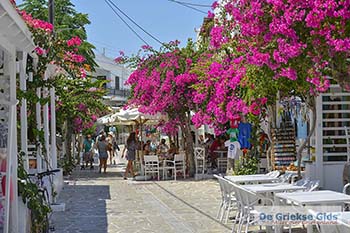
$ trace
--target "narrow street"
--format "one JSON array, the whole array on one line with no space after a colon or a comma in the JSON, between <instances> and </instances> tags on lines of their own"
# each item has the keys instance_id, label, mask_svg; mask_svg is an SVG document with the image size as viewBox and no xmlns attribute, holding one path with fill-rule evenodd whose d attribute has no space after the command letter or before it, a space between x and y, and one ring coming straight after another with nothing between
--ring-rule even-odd
<instances>
[{"instance_id":1,"label":"narrow street","mask_svg":"<svg viewBox=\"0 0 350 233\"><path fill-rule=\"evenodd\" d=\"M216 218L220 195L218 183L214 180L197 181L191 180L145 182L141 182L130 180L123 180L122 176L125 164L119 163L121 165L110 165L106 174L99 174L95 165L95 170L80 170L76 169L71 177L65 181L65 185L58 202L63 202L67 205L65 212L54 212L52 219L57 233L118 233L157 232L161 233L168 232L180 233L195 232L208 233L223 232L230 232L230 226L221 224Z\"/></svg>"}]
</instances>

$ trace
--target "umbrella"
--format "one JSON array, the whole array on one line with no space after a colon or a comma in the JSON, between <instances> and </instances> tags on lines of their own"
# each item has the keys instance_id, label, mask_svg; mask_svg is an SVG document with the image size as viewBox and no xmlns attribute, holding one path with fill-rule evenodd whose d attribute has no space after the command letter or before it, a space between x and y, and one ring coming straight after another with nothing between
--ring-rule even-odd
<instances>
[{"instance_id":1,"label":"umbrella","mask_svg":"<svg viewBox=\"0 0 350 233\"><path fill-rule=\"evenodd\" d=\"M96 123L99 125L105 125L110 124L113 120L114 119L110 117L114 114L109 114L107 115L106 115L97 119Z\"/></svg>"},{"instance_id":2,"label":"umbrella","mask_svg":"<svg viewBox=\"0 0 350 233\"><path fill-rule=\"evenodd\" d=\"M114 114L110 117L111 119L112 120L110 124L115 125L132 125L145 124L146 122L149 124L154 124L161 120L165 120L166 118L164 115L158 114L153 115L142 113L136 108L130 108L132 109L122 110Z\"/></svg>"},{"instance_id":3,"label":"umbrella","mask_svg":"<svg viewBox=\"0 0 350 233\"><path fill-rule=\"evenodd\" d=\"M159 114L152 115L139 112L138 108L131 108L126 110L122 110L116 113L109 117L113 120L110 124L111 125L136 125L139 127L141 134L140 133L141 139L140 137L141 142L143 141L142 137L142 133L143 125L146 124L155 124L161 120L166 120L167 118L166 116ZM141 154L143 154L143 145L141 148ZM141 162L141 171L143 166Z\"/></svg>"}]
</instances>

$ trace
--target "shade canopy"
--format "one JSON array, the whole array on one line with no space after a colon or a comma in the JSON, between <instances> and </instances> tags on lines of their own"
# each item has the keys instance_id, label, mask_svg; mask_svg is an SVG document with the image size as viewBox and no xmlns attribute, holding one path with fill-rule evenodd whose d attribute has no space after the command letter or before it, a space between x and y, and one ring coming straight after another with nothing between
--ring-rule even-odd
<instances>
[{"instance_id":1,"label":"shade canopy","mask_svg":"<svg viewBox=\"0 0 350 233\"><path fill-rule=\"evenodd\" d=\"M152 115L139 112L140 111L136 108L130 108L132 109L122 110L114 114L110 117L112 121L110 124L113 125L128 125L147 124L155 124L161 120L166 120L166 116L159 114Z\"/></svg>"},{"instance_id":2,"label":"shade canopy","mask_svg":"<svg viewBox=\"0 0 350 233\"><path fill-rule=\"evenodd\" d=\"M97 122L96 120L97 125L107 125L112 123L113 121L114 120L110 117L114 114L110 114L106 115L97 119Z\"/></svg>"}]
</instances>

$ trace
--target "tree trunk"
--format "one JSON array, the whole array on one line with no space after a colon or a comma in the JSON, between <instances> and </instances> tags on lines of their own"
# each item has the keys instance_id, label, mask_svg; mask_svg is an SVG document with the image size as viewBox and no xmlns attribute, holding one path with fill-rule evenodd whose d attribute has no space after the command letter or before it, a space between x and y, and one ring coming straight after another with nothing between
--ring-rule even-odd
<instances>
[{"instance_id":1,"label":"tree trunk","mask_svg":"<svg viewBox=\"0 0 350 233\"><path fill-rule=\"evenodd\" d=\"M272 149L274 145L274 142L272 136L272 129L276 128L276 106L274 105L270 105L272 106L268 106L268 116L271 116L269 117L268 118L268 125L267 134L270 144L270 145L266 153L268 166L268 171L271 171L273 166L271 165L273 164L272 157Z\"/></svg>"},{"instance_id":2,"label":"tree trunk","mask_svg":"<svg viewBox=\"0 0 350 233\"><path fill-rule=\"evenodd\" d=\"M183 134L185 138L185 146L186 154L188 159L189 165L189 176L192 177L194 176L195 172L194 150L193 147L193 141L191 133L190 120L190 115L189 115L183 118L183 120L184 124L181 125L181 129Z\"/></svg>"},{"instance_id":3,"label":"tree trunk","mask_svg":"<svg viewBox=\"0 0 350 233\"><path fill-rule=\"evenodd\" d=\"M298 179L302 178L301 177L301 168L302 152L306 145L308 141L309 141L315 130L316 124L317 115L316 114L316 104L315 97L311 96L308 96L306 102L307 105L310 110L311 110L312 114L312 123L311 128L306 138L299 147L297 152L298 166Z\"/></svg>"}]
</instances>

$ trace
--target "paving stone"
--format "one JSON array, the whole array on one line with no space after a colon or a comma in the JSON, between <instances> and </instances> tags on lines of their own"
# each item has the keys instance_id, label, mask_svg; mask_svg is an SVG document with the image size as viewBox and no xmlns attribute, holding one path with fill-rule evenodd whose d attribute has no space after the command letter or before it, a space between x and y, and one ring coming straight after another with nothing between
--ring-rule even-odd
<instances>
[{"instance_id":1,"label":"paving stone","mask_svg":"<svg viewBox=\"0 0 350 233\"><path fill-rule=\"evenodd\" d=\"M59 202L66 202L66 211L53 213L52 220L56 229L54 233L145 233L149 232L156 233L225 233L231 232L232 223L223 224L216 220L216 216L221 197L219 185L215 180L208 180L196 181L191 179L174 181L170 180L160 181L142 182L122 179L123 171L123 166L109 166L106 174L100 174L96 170L75 170L71 176L65 180L65 185L59 197Z\"/></svg>"}]
</instances>

